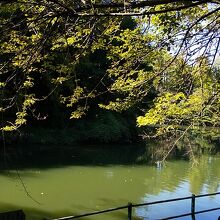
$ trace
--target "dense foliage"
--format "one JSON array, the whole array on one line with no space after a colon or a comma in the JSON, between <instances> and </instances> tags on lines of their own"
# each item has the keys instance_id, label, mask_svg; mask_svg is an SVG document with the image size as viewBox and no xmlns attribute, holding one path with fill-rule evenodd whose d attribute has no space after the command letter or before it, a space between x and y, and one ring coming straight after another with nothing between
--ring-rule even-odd
<instances>
[{"instance_id":1,"label":"dense foliage","mask_svg":"<svg viewBox=\"0 0 220 220\"><path fill-rule=\"evenodd\" d=\"M60 106L66 106L69 110L65 111L71 119L77 119L86 115L89 110L100 108L120 112L133 108L138 109L141 116L137 116L137 126L149 126L153 129L146 130L146 136L157 136L169 133L176 134L177 140L189 130L198 130L202 127L219 127L220 118L220 93L219 70L216 60L218 56L220 39L219 30L219 2L199 1L110 1L90 1L44 0L3 1L0 10L0 21L1 39L0 43L1 73L0 77L1 101L0 110L2 114L1 129L5 131L14 130L26 123L29 116L33 116L40 120L46 117L45 105L56 102ZM138 113L135 109L134 115Z\"/></svg>"}]
</instances>

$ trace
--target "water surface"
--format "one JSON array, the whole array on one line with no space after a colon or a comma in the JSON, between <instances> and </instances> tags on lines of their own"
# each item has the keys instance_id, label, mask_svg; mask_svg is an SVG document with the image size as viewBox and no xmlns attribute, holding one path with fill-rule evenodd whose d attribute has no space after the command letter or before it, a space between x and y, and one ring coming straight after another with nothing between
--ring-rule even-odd
<instances>
[{"instance_id":1,"label":"water surface","mask_svg":"<svg viewBox=\"0 0 220 220\"><path fill-rule=\"evenodd\" d=\"M117 152L114 152L117 163L110 163L103 164L93 163L61 165L53 167L23 168L18 171L14 169L2 172L0 176L0 207L1 211L5 211L17 209L23 209L26 214L28 220L35 220L45 218L53 218L84 213L104 209L125 205L129 202L136 203L140 203L173 198L189 196L192 194L212 193L220 190L220 156L202 156L198 165L193 166L189 161L181 160L176 160L168 162L163 166L130 163L120 163ZM190 211L190 201L182 201L167 204L136 208L133 213L135 220L140 219L157 219ZM198 199L196 207L197 211L208 208L220 207L220 195ZM97 216L81 218L87 220L118 220L127 219L126 211L117 211L110 213ZM195 219L216 219L220 215L219 211L198 215ZM181 219L191 219L189 216Z\"/></svg>"}]
</instances>

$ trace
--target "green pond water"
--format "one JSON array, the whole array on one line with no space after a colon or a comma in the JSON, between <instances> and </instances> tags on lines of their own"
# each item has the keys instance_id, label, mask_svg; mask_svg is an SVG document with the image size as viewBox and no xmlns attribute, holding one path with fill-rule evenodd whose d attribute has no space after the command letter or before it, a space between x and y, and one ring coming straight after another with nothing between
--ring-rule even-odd
<instances>
[{"instance_id":1,"label":"green pond water","mask_svg":"<svg viewBox=\"0 0 220 220\"><path fill-rule=\"evenodd\" d=\"M89 150L84 155L82 159L77 153L69 155L68 159L69 163L64 164L59 154L53 161L53 166L46 166L44 157L33 160L33 168L30 164L33 156L26 156L29 166L25 165L17 171L12 168L7 171L1 172L0 177L0 212L19 209L23 209L28 220L34 220L46 218L50 219L64 216L73 215L126 205L128 202L139 203L189 196L192 194L199 194L210 193L220 191L220 156L202 156L199 161L199 164L194 166L189 162L185 160L174 160L167 162L165 166L138 164L131 158L136 154L132 151L126 152L126 150L120 151L116 149L105 152L92 150L92 157L88 160ZM190 201L181 201L164 204L135 208L133 211L134 220L141 219L157 219L183 213L190 211ZM211 197L201 198L196 200L196 211L209 208L220 207L220 195ZM96 216L80 218L86 220L120 220L127 219L126 210L122 210ZM216 219L220 215L220 211L213 212L197 215L195 219ZM112 159L105 163L103 161L107 161L108 156ZM183 219L191 219L191 217L184 217ZM99 159L95 160L95 154ZM71 157L73 161L69 161ZM51 158L56 157L52 155Z\"/></svg>"}]
</instances>

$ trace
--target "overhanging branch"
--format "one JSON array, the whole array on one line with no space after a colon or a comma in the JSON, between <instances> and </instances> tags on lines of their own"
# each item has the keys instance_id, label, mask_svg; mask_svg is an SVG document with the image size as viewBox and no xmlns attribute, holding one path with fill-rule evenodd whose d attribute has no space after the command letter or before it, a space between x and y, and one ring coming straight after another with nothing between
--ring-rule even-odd
<instances>
[{"instance_id":1,"label":"overhanging branch","mask_svg":"<svg viewBox=\"0 0 220 220\"><path fill-rule=\"evenodd\" d=\"M73 17L99 17L112 16L110 17L119 16L123 16L121 17L128 16L137 16L152 15L161 14L176 11L180 11L185 9L190 8L204 4L208 2L209 1L203 0L205 1L201 1L187 5L176 7L171 7L167 9L161 10L145 10L141 12L103 12L94 12L90 13L84 12L70 11L61 13L61 14L65 14L67 13L71 15Z\"/></svg>"}]
</instances>

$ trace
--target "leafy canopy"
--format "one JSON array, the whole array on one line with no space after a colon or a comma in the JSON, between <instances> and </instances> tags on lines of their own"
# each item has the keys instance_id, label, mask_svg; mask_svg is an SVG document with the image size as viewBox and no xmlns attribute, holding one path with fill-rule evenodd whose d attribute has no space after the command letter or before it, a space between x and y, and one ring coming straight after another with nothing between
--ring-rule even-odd
<instances>
[{"instance_id":1,"label":"leafy canopy","mask_svg":"<svg viewBox=\"0 0 220 220\"><path fill-rule=\"evenodd\" d=\"M1 32L0 49L1 68L0 79L1 101L0 110L2 114L1 129L8 131L16 129L27 122L27 116L37 111L41 102L52 97L71 110L70 118L80 118L94 105L110 110L123 111L133 107L137 107L146 112L137 118L137 125L142 126L154 126L156 135L158 135L177 130L184 126L196 127L201 126L219 126L219 69L215 62L218 55L220 39L219 30L219 3L211 1L176 1L165 0L143 1L104 1L30 0L12 1L2 1L0 12L0 28Z\"/></svg>"}]
</instances>

